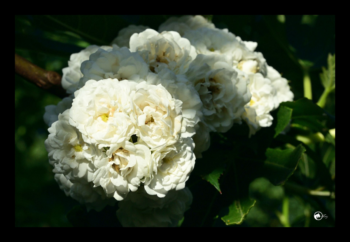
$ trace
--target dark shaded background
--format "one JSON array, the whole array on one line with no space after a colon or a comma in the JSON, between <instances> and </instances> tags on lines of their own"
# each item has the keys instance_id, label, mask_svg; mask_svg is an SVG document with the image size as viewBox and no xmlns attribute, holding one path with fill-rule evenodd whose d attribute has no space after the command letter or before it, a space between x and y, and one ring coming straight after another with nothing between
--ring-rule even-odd
<instances>
[{"instance_id":1,"label":"dark shaded background","mask_svg":"<svg viewBox=\"0 0 350 242\"><path fill-rule=\"evenodd\" d=\"M52 167L49 165L44 142L48 134L46 125L43 120L44 109L46 105L57 104L60 99L24 80L19 76L15 74L15 226L37 226L42 227L65 226L71 226L66 217L66 213L79 203L65 195L53 179ZM219 28L228 28L231 32L245 40L258 42L257 51L262 52L268 64L272 66L288 79L296 99L303 97L303 72L298 60L313 62L310 72L312 82L313 100L317 102L323 91L319 76L322 66L327 66L327 53L335 54L335 16L308 15L292 16L277 15L267 16L258 15L252 16L220 16L214 15L211 20ZM131 24L146 25L157 30L158 26L167 19L170 15L152 16L126 16L44 16L24 15L15 17L15 52L31 61L42 68L55 71L62 74L62 68L66 67L70 54L75 53L91 44L107 45L116 37L119 30ZM275 211L281 208L285 193L283 187L274 187L265 178L261 178L251 185L251 192L256 197L260 197L256 206L252 209L244 223L239 226L282 226ZM304 226L309 218L308 226L333 226L328 222L316 223L308 213L307 204L297 196L289 195L290 211L290 219L293 226ZM325 110L334 115L335 111L335 94L331 93L328 99ZM335 201L324 201L324 205L328 207L334 218ZM221 226L220 220L213 225Z\"/></svg>"}]
</instances>

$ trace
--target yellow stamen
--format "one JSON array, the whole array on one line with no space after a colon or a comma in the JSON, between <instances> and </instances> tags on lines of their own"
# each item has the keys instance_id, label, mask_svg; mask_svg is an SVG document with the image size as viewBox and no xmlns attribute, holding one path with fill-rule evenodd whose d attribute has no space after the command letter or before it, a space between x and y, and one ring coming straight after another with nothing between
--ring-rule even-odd
<instances>
[{"instance_id":1,"label":"yellow stamen","mask_svg":"<svg viewBox=\"0 0 350 242\"><path fill-rule=\"evenodd\" d=\"M107 122L109 117L108 114L103 114L102 116L101 114L101 119L105 122Z\"/></svg>"},{"instance_id":2,"label":"yellow stamen","mask_svg":"<svg viewBox=\"0 0 350 242\"><path fill-rule=\"evenodd\" d=\"M251 106L255 104L255 101L252 99L251 98L249 105Z\"/></svg>"},{"instance_id":3,"label":"yellow stamen","mask_svg":"<svg viewBox=\"0 0 350 242\"><path fill-rule=\"evenodd\" d=\"M81 152L82 151L82 147L79 145L75 145L74 148L76 152Z\"/></svg>"},{"instance_id":4,"label":"yellow stamen","mask_svg":"<svg viewBox=\"0 0 350 242\"><path fill-rule=\"evenodd\" d=\"M216 50L213 48L209 48L209 51L214 52Z\"/></svg>"},{"instance_id":5,"label":"yellow stamen","mask_svg":"<svg viewBox=\"0 0 350 242\"><path fill-rule=\"evenodd\" d=\"M245 61L240 61L242 62L238 63L237 68L240 70L242 70L244 62Z\"/></svg>"}]
</instances>

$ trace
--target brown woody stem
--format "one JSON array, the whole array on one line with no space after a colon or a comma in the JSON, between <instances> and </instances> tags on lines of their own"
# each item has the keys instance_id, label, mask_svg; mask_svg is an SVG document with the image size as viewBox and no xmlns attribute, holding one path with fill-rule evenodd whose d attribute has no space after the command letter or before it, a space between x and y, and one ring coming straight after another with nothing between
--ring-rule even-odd
<instances>
[{"instance_id":1,"label":"brown woody stem","mask_svg":"<svg viewBox=\"0 0 350 242\"><path fill-rule=\"evenodd\" d=\"M15 53L15 72L40 88L44 89L53 94L61 98L68 96L65 91L61 85L61 76L57 73L53 71L48 71L41 68L35 65L29 61L22 57Z\"/></svg>"}]
</instances>

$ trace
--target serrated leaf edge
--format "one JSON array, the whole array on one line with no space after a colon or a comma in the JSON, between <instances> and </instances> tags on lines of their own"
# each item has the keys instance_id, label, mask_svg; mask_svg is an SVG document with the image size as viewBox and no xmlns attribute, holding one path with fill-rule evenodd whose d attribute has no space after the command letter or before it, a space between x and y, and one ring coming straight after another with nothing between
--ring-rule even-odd
<instances>
[{"instance_id":1,"label":"serrated leaf edge","mask_svg":"<svg viewBox=\"0 0 350 242\"><path fill-rule=\"evenodd\" d=\"M237 222L229 223L231 222L226 222L223 218L222 216L221 219L226 225L232 225L236 224L238 225L242 223L244 219L251 209L251 208L255 206L256 200L254 200L253 204L249 207L246 213L244 213L243 214L242 209L240 205L240 202L238 201L240 208L239 210L242 216L241 215L241 220ZM238 202L235 202L235 206L236 204ZM237 209L239 208L237 207L236 207ZM227 216L226 214L225 216ZM229 221L228 219L227 221Z\"/></svg>"}]
</instances>

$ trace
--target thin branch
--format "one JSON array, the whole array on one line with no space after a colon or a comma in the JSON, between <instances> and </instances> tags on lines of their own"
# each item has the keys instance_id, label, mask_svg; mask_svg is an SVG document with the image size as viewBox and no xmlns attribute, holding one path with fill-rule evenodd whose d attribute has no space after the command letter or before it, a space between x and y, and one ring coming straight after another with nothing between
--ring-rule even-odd
<instances>
[{"instance_id":1,"label":"thin branch","mask_svg":"<svg viewBox=\"0 0 350 242\"><path fill-rule=\"evenodd\" d=\"M295 184L289 183L287 183L283 186L288 190L289 190L298 194L305 195L317 196L328 197L332 199L335 199L335 194L334 192L326 191L320 191L320 189L312 190L305 187L300 186Z\"/></svg>"},{"instance_id":2,"label":"thin branch","mask_svg":"<svg viewBox=\"0 0 350 242\"><path fill-rule=\"evenodd\" d=\"M61 76L57 73L53 71L48 71L41 68L35 65L29 61L15 53L15 72L27 80L34 84L40 88L44 89L53 94L61 98L67 96L66 92L61 85Z\"/></svg>"}]
</instances>

